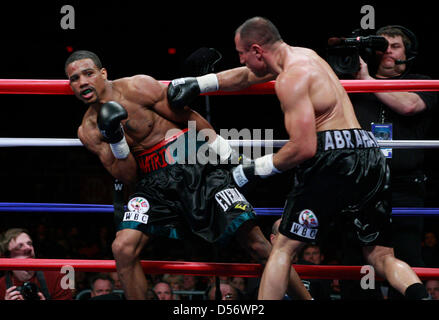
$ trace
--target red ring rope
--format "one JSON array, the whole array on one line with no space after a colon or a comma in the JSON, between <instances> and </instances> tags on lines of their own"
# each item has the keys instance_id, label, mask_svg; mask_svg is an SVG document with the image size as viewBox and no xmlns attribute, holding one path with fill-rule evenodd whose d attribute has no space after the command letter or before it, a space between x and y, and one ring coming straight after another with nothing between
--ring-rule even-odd
<instances>
[{"instance_id":1,"label":"red ring rope","mask_svg":"<svg viewBox=\"0 0 439 320\"><path fill-rule=\"evenodd\" d=\"M356 92L374 92L397 91L439 91L439 80L340 80L347 92L353 93ZM48 80L26 79L0 79L0 94L36 94L59 95L72 95L73 93L69 85L69 80ZM269 82L252 86L244 90L231 92L219 91L209 93L206 95L249 95L274 94L275 81ZM167 85L171 81L159 81Z\"/></svg>"},{"instance_id":2,"label":"red ring rope","mask_svg":"<svg viewBox=\"0 0 439 320\"><path fill-rule=\"evenodd\" d=\"M262 267L260 264L240 263L222 263L200 262L168 261L156 261L142 260L141 263L145 273L158 274L163 274L167 273L176 274L188 274L200 276L212 276L216 275L221 276L258 277L262 275ZM20 259L0 258L0 270L46 270L53 271L59 270L64 266L71 266L76 270L80 270L86 272L109 272L116 271L116 265L114 260L85 260L63 259ZM365 274L360 272L362 266L349 266L327 265L311 266L313 265L294 265L295 269L302 278L311 279L338 279L342 280L353 279L361 279ZM432 279L439 280L439 268L424 268L414 267L413 269L420 278L422 280ZM377 275L376 280L382 280Z\"/></svg>"}]
</instances>

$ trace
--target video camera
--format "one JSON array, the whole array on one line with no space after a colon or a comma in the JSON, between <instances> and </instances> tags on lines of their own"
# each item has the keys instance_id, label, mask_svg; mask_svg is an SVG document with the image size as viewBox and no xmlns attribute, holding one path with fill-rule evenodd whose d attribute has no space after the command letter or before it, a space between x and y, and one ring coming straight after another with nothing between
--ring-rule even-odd
<instances>
[{"instance_id":1,"label":"video camera","mask_svg":"<svg viewBox=\"0 0 439 320\"><path fill-rule=\"evenodd\" d=\"M352 36L347 38L341 38L333 37L328 39L327 57L327 61L339 78L353 78L353 75L360 70L360 55L363 59L369 65L367 66L376 64L377 51L383 53L387 50L388 42L384 37L375 35L364 36L360 36L358 30L352 32Z\"/></svg>"}]
</instances>

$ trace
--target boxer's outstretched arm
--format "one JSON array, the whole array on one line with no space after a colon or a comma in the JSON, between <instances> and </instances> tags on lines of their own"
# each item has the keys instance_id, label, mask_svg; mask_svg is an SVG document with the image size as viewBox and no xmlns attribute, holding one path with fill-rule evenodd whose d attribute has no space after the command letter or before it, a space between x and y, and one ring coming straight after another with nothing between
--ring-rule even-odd
<instances>
[{"instance_id":1,"label":"boxer's outstretched arm","mask_svg":"<svg viewBox=\"0 0 439 320\"><path fill-rule=\"evenodd\" d=\"M269 74L263 77L257 77L248 67L238 67L215 74L211 73L200 77L190 77L175 79L168 85L167 96L170 106L175 109L181 109L194 101L198 97L200 93L206 93L219 90L228 91L235 91L244 89L251 85L266 82L275 79L275 75Z\"/></svg>"},{"instance_id":2,"label":"boxer's outstretched arm","mask_svg":"<svg viewBox=\"0 0 439 320\"><path fill-rule=\"evenodd\" d=\"M175 123L183 125L184 127L188 126L189 121L196 121L196 130L198 131L206 129L209 129L215 132L211 124L201 115L197 112L192 109L188 106L181 108L171 108L168 101L166 92L167 88L163 86L162 96L161 94L154 104L153 110L163 117Z\"/></svg>"},{"instance_id":3,"label":"boxer's outstretched arm","mask_svg":"<svg viewBox=\"0 0 439 320\"><path fill-rule=\"evenodd\" d=\"M263 77L259 77L254 74L250 69L244 66L224 71L217 73L218 82L219 86L219 90L228 91L235 91L242 90L250 86L255 84L262 83L276 79L276 75L270 74Z\"/></svg>"}]
</instances>

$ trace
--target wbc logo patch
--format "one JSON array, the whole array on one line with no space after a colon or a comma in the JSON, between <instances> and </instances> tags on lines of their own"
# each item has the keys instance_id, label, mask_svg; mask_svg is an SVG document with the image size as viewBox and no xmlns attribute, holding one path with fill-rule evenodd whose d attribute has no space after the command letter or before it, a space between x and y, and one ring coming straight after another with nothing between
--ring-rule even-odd
<instances>
[{"instance_id":1,"label":"wbc logo patch","mask_svg":"<svg viewBox=\"0 0 439 320\"><path fill-rule=\"evenodd\" d=\"M136 198L132 198L128 203L128 209L130 212L141 213L145 213L149 210L150 206L148 201L145 198L141 197L134 197Z\"/></svg>"},{"instance_id":2,"label":"wbc logo patch","mask_svg":"<svg viewBox=\"0 0 439 320\"><path fill-rule=\"evenodd\" d=\"M318 223L318 220L315 214L309 209L304 209L306 210L301 211L298 218L299 223L293 222L290 232L299 236L310 239L316 239Z\"/></svg>"},{"instance_id":3,"label":"wbc logo patch","mask_svg":"<svg viewBox=\"0 0 439 320\"><path fill-rule=\"evenodd\" d=\"M128 211L127 213L126 211L124 216L123 221L132 221L139 222L145 224L147 223L149 215L144 214L149 211L150 207L149 203L145 198L141 197L135 197L129 201L127 207L128 207Z\"/></svg>"},{"instance_id":4,"label":"wbc logo patch","mask_svg":"<svg viewBox=\"0 0 439 320\"><path fill-rule=\"evenodd\" d=\"M302 211L301 212L299 216L299 223L303 225L308 228L314 228L318 227L318 220L316 216L311 210L307 209Z\"/></svg>"}]
</instances>

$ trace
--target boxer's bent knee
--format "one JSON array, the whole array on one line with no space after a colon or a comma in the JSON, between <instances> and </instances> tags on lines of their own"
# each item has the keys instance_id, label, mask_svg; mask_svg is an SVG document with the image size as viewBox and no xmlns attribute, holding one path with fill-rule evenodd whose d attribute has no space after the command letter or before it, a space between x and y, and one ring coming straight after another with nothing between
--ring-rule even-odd
<instances>
[{"instance_id":1,"label":"boxer's bent knee","mask_svg":"<svg viewBox=\"0 0 439 320\"><path fill-rule=\"evenodd\" d=\"M381 246L371 246L367 247L363 247L363 253L368 263L372 264L376 264L382 262L387 258L390 257L394 257L394 253L393 248Z\"/></svg>"},{"instance_id":2,"label":"boxer's bent knee","mask_svg":"<svg viewBox=\"0 0 439 320\"><path fill-rule=\"evenodd\" d=\"M143 246L146 242L147 238L143 233L137 230L131 229L125 229L118 232L115 239L112 244L112 251L114 256L116 260L121 261L119 260L130 261L136 259L140 253Z\"/></svg>"}]
</instances>

